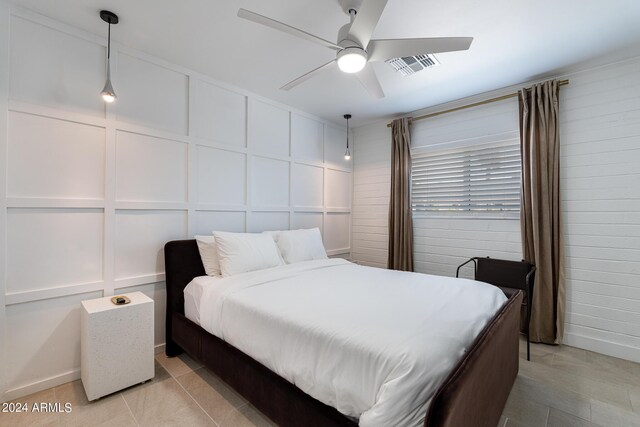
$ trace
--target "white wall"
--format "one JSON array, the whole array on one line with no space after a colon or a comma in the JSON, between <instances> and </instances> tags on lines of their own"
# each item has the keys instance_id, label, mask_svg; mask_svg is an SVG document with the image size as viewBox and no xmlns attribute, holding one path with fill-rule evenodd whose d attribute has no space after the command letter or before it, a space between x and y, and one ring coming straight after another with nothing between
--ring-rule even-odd
<instances>
[{"instance_id":1,"label":"white wall","mask_svg":"<svg viewBox=\"0 0 640 427\"><path fill-rule=\"evenodd\" d=\"M567 289L566 343L572 345L640 362L640 166L640 58L569 76L571 84L561 90L561 192L565 241Z\"/></svg>"},{"instance_id":2,"label":"white wall","mask_svg":"<svg viewBox=\"0 0 640 427\"><path fill-rule=\"evenodd\" d=\"M381 121L371 125L358 128L354 130L355 143L353 149L354 169L352 239L352 259L364 265L386 268L388 251L388 216L390 189L390 152L391 131L386 126L386 121Z\"/></svg>"},{"instance_id":3,"label":"white wall","mask_svg":"<svg viewBox=\"0 0 640 427\"><path fill-rule=\"evenodd\" d=\"M561 88L560 106L561 122L561 187L563 232L565 237L567 303L565 343L571 345L640 362L640 194L640 84L637 77L640 73L640 58L563 76L570 79L570 84ZM386 246L389 188L390 130L385 126L388 120L355 129L353 228L353 256L358 262L385 267L387 253ZM455 267L471 255L486 255L514 259L521 258L519 222L513 219L414 219L416 271L455 276ZM454 143L462 144L500 135L508 136L518 129L516 103L514 99L415 122L412 132L413 140L428 144ZM418 115L512 92L518 88L510 88L414 113Z\"/></svg>"},{"instance_id":4,"label":"white wall","mask_svg":"<svg viewBox=\"0 0 640 427\"><path fill-rule=\"evenodd\" d=\"M219 230L254 231L320 226L329 255L350 253L351 190L351 164L343 159L345 130L304 113L214 81L189 70L120 46L112 46L113 84L119 97L116 103L105 106L98 94L105 80L105 40L18 9L0 15L0 107L7 111L8 127L0 120L2 151L0 180L6 180L6 194L0 195L0 251L0 273L4 272L0 318L2 325L3 399L16 397L79 377L79 303L84 299L141 290L156 300L155 344L164 343L164 284L163 245L168 241Z\"/></svg>"},{"instance_id":5,"label":"white wall","mask_svg":"<svg viewBox=\"0 0 640 427\"><path fill-rule=\"evenodd\" d=\"M9 25L10 19L9 8L2 2L0 2L0 112L8 110L8 98L9 68L7 59L9 55ZM0 279L4 285L2 278L6 278L6 173L0 173ZM0 289L0 365L4 366L7 359L7 338L5 295L5 289ZM0 165L6 165L7 139L7 114L0 114ZM0 368L0 391L4 391L6 373L4 368Z\"/></svg>"}]
</instances>

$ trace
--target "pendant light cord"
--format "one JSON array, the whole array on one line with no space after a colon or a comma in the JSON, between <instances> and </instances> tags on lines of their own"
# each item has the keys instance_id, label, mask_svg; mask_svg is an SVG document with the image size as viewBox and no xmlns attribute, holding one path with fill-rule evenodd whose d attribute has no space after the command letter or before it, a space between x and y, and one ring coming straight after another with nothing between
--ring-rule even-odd
<instances>
[{"instance_id":1,"label":"pendant light cord","mask_svg":"<svg viewBox=\"0 0 640 427\"><path fill-rule=\"evenodd\" d=\"M346 145L347 151L349 148L349 118L346 119L347 123L347 138Z\"/></svg>"},{"instance_id":2,"label":"pendant light cord","mask_svg":"<svg viewBox=\"0 0 640 427\"><path fill-rule=\"evenodd\" d=\"M111 23L109 20L108 25L108 45L107 64L107 80L110 81L110 35L111 27Z\"/></svg>"}]
</instances>

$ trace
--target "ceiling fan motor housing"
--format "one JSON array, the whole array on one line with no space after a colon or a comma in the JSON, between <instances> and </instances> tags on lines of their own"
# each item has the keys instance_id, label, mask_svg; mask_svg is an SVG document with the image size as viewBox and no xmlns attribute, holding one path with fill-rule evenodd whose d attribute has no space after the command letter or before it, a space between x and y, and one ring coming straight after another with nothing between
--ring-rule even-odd
<instances>
[{"instance_id":1,"label":"ceiling fan motor housing","mask_svg":"<svg viewBox=\"0 0 640 427\"><path fill-rule=\"evenodd\" d=\"M348 38L349 37L348 33L351 26L351 22L341 27L338 33L337 42L338 45L343 48L356 47L362 47L358 43Z\"/></svg>"}]
</instances>

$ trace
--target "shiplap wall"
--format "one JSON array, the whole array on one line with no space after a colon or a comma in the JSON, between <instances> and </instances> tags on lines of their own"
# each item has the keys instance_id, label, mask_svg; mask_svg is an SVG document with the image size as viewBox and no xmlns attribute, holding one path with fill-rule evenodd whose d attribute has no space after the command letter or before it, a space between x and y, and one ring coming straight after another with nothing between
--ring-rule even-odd
<instances>
[{"instance_id":1,"label":"shiplap wall","mask_svg":"<svg viewBox=\"0 0 640 427\"><path fill-rule=\"evenodd\" d=\"M352 251L352 259L364 265L386 268L387 263L388 231L388 217L390 186L390 147L391 133L385 122L378 122L371 125L358 128L354 131L355 143L353 149L354 156L353 177L354 181L353 190Z\"/></svg>"},{"instance_id":2,"label":"shiplap wall","mask_svg":"<svg viewBox=\"0 0 640 427\"><path fill-rule=\"evenodd\" d=\"M567 289L566 343L640 362L640 166L640 57L632 60L569 76L571 85L561 88L561 192L565 241Z\"/></svg>"},{"instance_id":3,"label":"shiplap wall","mask_svg":"<svg viewBox=\"0 0 640 427\"><path fill-rule=\"evenodd\" d=\"M565 333L566 344L640 362L640 193L640 80L640 58L626 61L562 76L570 79L570 84L560 89L561 139L561 177L562 217L565 247L567 302ZM355 144L353 223L353 258L359 262L376 266L385 266L387 253L385 240L387 235L389 184L390 132L385 121L355 129ZM498 219L415 218L414 223L416 271L453 276L456 266L471 255L486 255L514 259L521 258L519 221ZM517 104L514 99L416 122L412 130L413 140L423 144L466 144L499 136L510 137L517 128ZM418 115L508 93L519 88L511 88L414 113ZM369 233L377 238L373 244L370 240Z\"/></svg>"},{"instance_id":4,"label":"shiplap wall","mask_svg":"<svg viewBox=\"0 0 640 427\"><path fill-rule=\"evenodd\" d=\"M0 91L9 126L0 121L3 160L1 176L3 181L1 238L3 279L1 323L6 334L2 339L3 401L79 377L79 302L85 299L140 290L156 300L155 344L164 343L164 281L163 246L168 241L219 230L257 232L276 229L320 227L329 255L350 253L351 191L351 163L344 160L345 129L142 53L112 45L113 84L119 97L116 103L107 105L98 96L105 79L105 40L17 8L10 11L2 9Z\"/></svg>"}]
</instances>

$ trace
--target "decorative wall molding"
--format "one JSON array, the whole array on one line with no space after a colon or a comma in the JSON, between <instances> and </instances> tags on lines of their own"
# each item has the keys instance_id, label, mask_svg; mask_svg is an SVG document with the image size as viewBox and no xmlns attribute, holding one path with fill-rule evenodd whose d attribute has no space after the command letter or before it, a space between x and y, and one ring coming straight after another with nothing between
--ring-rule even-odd
<instances>
[{"instance_id":1,"label":"decorative wall molding","mask_svg":"<svg viewBox=\"0 0 640 427\"><path fill-rule=\"evenodd\" d=\"M103 82L105 39L14 6L0 17L11 24L0 28L0 55L10 59L0 65L0 105L10 120L8 136L4 119L0 119L1 176L0 237L0 246L0 272L6 286L0 290L0 323L14 325L1 341L11 344L1 349L3 356L3 399L13 398L77 378L75 354L79 338L79 323L72 321L79 299L143 289L156 299L156 344L162 345L164 282L162 246L168 240L212 232L213 228L231 231L261 231L265 229L319 226L330 256L343 256L350 253L351 193L351 163L343 160L345 128L124 46L112 42L112 77L119 101L104 105L97 95ZM65 329L52 331L59 341L53 350L44 335L34 337L30 344L17 339L29 325L21 320L27 313L52 327L65 318ZM307 205L294 194L294 186L302 183L319 203ZM41 366L35 352L50 350L47 366ZM152 100L154 87L165 87L166 99ZM316 175L297 175L305 168L316 168ZM82 74L83 78L70 80L66 70ZM330 205L330 200L350 201L343 205ZM321 174L321 180L303 181ZM65 347L64 355L56 349Z\"/></svg>"}]
</instances>

